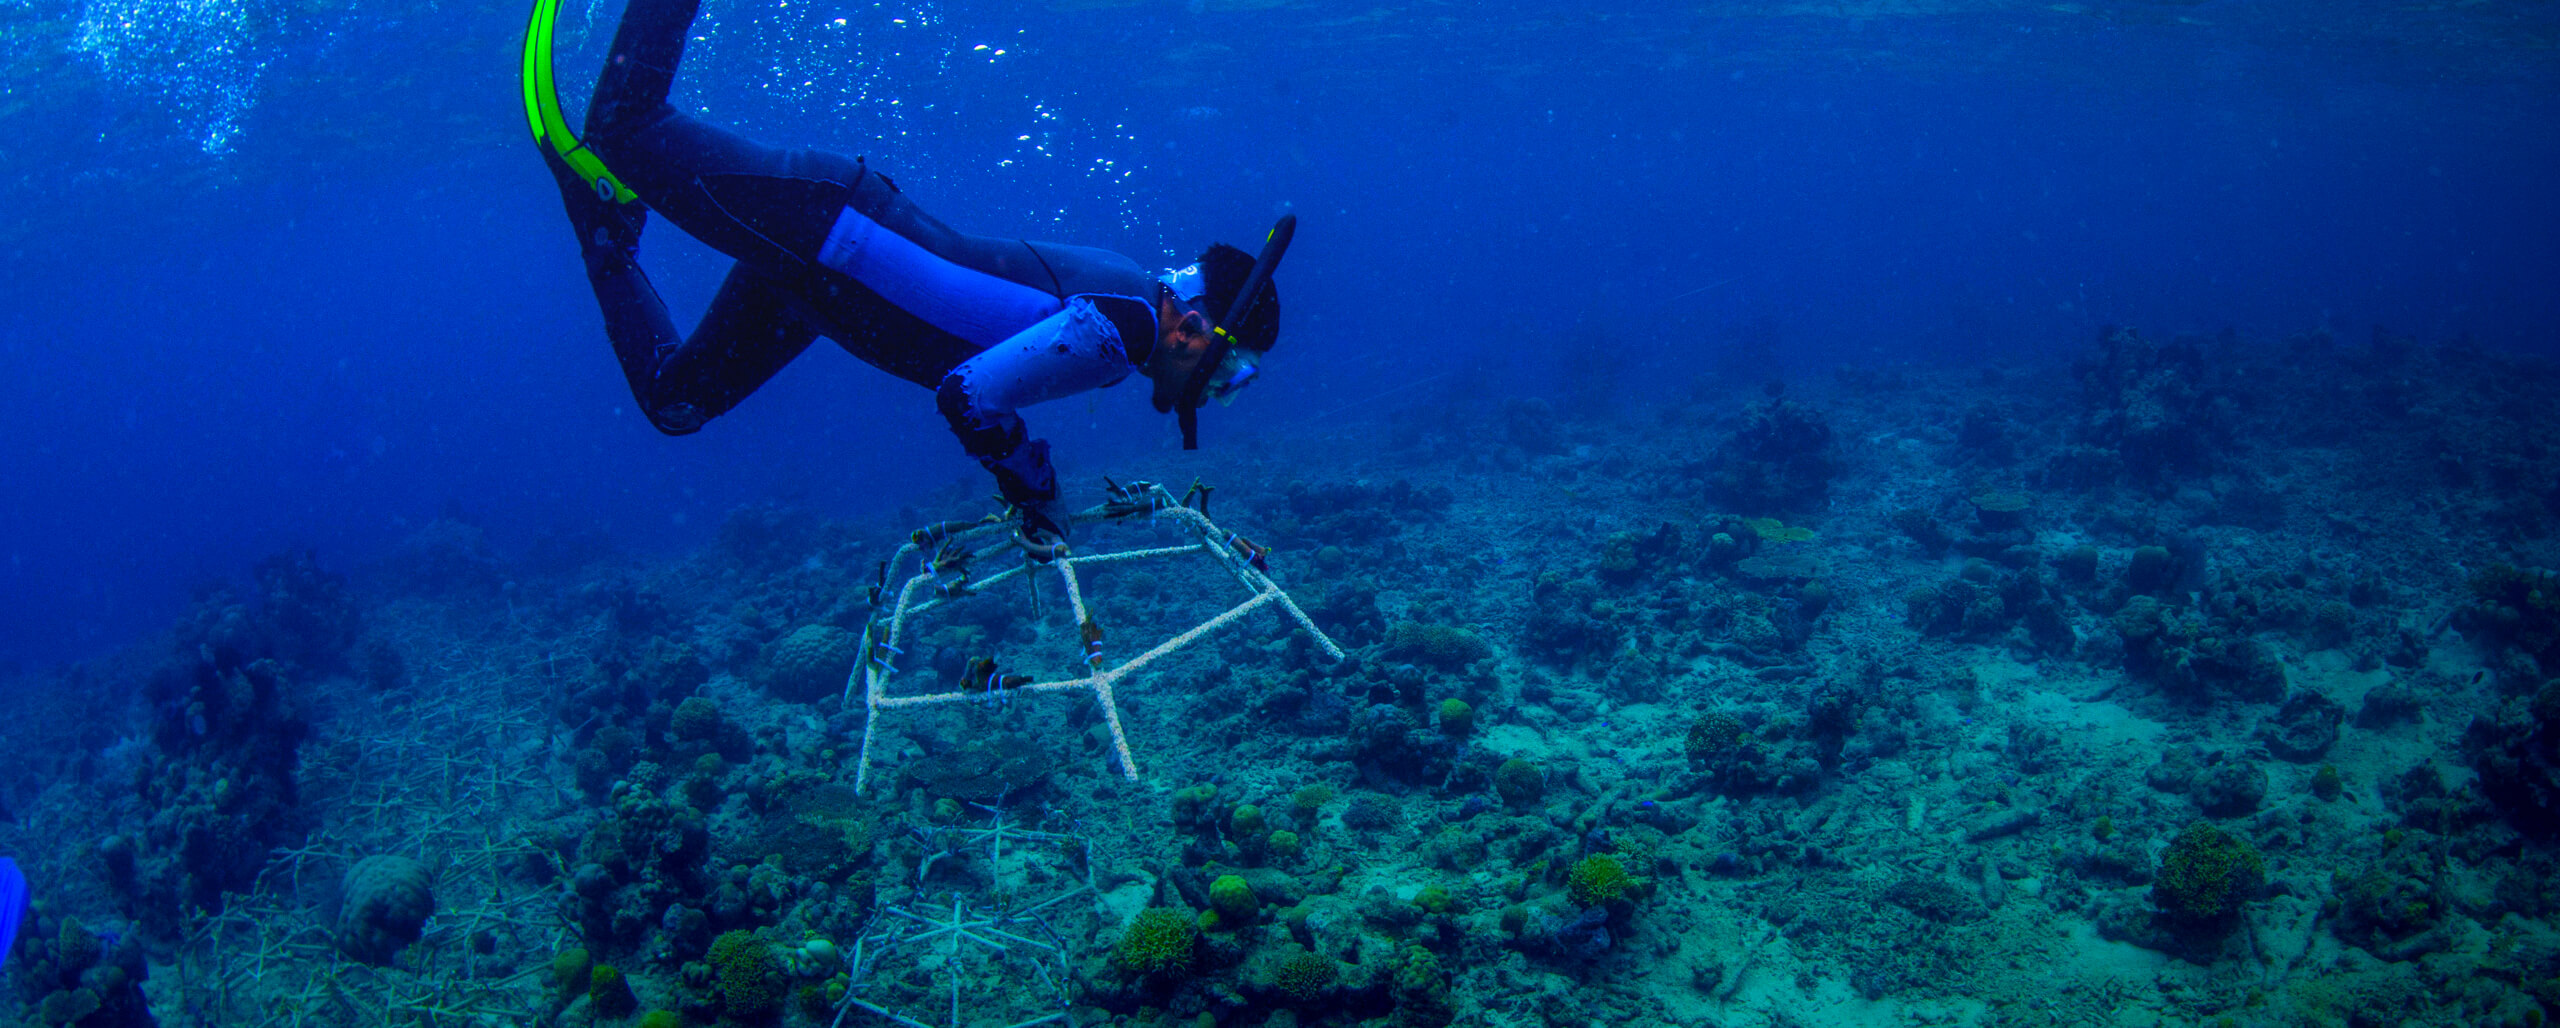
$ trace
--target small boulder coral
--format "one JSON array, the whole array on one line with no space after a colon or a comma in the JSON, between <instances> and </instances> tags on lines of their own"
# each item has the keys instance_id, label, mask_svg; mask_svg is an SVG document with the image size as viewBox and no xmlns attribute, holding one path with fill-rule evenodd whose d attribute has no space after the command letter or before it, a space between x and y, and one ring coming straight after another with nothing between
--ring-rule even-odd
<instances>
[{"instance_id":1,"label":"small boulder coral","mask_svg":"<svg viewBox=\"0 0 2560 1028\"><path fill-rule=\"evenodd\" d=\"M1517 809L1535 805L1543 798L1546 784L1544 771L1535 764L1525 759L1514 758L1506 761L1497 768L1494 777L1495 789L1507 805Z\"/></svg>"},{"instance_id":2,"label":"small boulder coral","mask_svg":"<svg viewBox=\"0 0 2560 1028\"><path fill-rule=\"evenodd\" d=\"M342 903L338 925L338 944L350 957L372 964L387 964L404 947L420 938L425 922L436 908L428 868L404 856L376 855L357 861L344 876L341 886Z\"/></svg>"},{"instance_id":3,"label":"small boulder coral","mask_svg":"<svg viewBox=\"0 0 2560 1028\"><path fill-rule=\"evenodd\" d=\"M725 720L716 702L704 696L690 696L678 703L672 713L669 730L674 737L683 741L709 741L717 738L726 727Z\"/></svg>"},{"instance_id":4,"label":"small boulder coral","mask_svg":"<svg viewBox=\"0 0 2560 1028\"><path fill-rule=\"evenodd\" d=\"M858 641L854 632L828 624L811 624L800 627L771 645L767 651L763 685L777 698L792 702L811 703L828 696L839 695L844 687Z\"/></svg>"},{"instance_id":5,"label":"small boulder coral","mask_svg":"<svg viewBox=\"0 0 2560 1028\"><path fill-rule=\"evenodd\" d=\"M1212 882L1209 891L1211 905L1221 916L1223 923L1247 924L1258 916L1260 909L1260 900L1244 878L1237 875L1222 875Z\"/></svg>"}]
</instances>

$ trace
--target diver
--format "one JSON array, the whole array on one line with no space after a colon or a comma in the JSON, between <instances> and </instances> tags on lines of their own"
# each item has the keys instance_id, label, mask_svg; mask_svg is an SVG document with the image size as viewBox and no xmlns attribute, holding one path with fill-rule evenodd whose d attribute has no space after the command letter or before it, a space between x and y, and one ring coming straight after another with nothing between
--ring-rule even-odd
<instances>
[{"instance_id":1,"label":"diver","mask_svg":"<svg viewBox=\"0 0 2560 1028\"><path fill-rule=\"evenodd\" d=\"M864 157L771 149L677 111L667 100L699 0L629 0L578 135L569 132L553 79L551 41L558 0L538 0L524 41L523 102L538 147L557 181L614 351L639 409L664 434L687 435L732 408L823 334L866 363L937 392L937 406L964 449L992 474L1035 554L1064 543L1066 524L1046 440L1031 439L1019 408L1118 383L1136 370L1150 379L1155 410L1177 413L1186 449L1197 448L1197 410L1206 399L1228 400L1258 375L1258 363L1277 340L1279 304L1270 276L1294 231L1294 215L1279 220L1258 258L1223 244L1210 246L1195 265L1157 276L1127 258L1101 249L962 234L928 215ZM681 336L635 257L650 211L735 260L697 327Z\"/></svg>"}]
</instances>

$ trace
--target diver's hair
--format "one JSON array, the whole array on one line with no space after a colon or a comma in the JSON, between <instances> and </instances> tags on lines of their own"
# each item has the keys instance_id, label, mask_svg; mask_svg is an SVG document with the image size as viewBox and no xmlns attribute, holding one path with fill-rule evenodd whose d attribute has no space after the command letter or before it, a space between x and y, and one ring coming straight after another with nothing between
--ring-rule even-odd
<instances>
[{"instance_id":1,"label":"diver's hair","mask_svg":"<svg viewBox=\"0 0 2560 1028\"><path fill-rule=\"evenodd\" d=\"M1212 317L1224 317L1253 269L1255 258L1239 249L1222 243L1212 245L1199 259L1206 288L1207 313ZM1276 283L1267 283L1259 300L1239 320L1239 324L1223 326L1240 346L1258 353L1267 352L1276 343L1280 311Z\"/></svg>"}]
</instances>

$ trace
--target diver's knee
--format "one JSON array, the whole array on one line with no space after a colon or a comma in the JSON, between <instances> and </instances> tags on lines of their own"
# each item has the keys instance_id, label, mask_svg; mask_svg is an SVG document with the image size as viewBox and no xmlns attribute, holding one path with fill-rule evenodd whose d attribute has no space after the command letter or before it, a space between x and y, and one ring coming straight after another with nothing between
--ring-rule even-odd
<instances>
[{"instance_id":1,"label":"diver's knee","mask_svg":"<svg viewBox=\"0 0 2560 1028\"><path fill-rule=\"evenodd\" d=\"M971 430L979 428L978 418L965 380L958 372L945 375L937 388L936 399L938 411L955 430Z\"/></svg>"},{"instance_id":2,"label":"diver's knee","mask_svg":"<svg viewBox=\"0 0 2560 1028\"><path fill-rule=\"evenodd\" d=\"M696 433L713 415L689 401L656 405L648 408L645 412L653 427L667 436L681 436Z\"/></svg>"}]
</instances>

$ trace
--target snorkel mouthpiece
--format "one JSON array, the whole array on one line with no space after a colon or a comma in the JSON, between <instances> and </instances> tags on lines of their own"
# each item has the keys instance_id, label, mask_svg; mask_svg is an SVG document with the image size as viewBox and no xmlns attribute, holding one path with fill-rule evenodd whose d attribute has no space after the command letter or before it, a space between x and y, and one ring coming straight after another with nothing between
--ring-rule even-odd
<instances>
[{"instance_id":1,"label":"snorkel mouthpiece","mask_svg":"<svg viewBox=\"0 0 2560 1028\"><path fill-rule=\"evenodd\" d=\"M1258 363L1243 355L1247 351L1231 351L1225 363L1233 370L1210 384L1209 394L1223 404L1231 402L1234 395L1255 381L1259 372Z\"/></svg>"},{"instance_id":2,"label":"snorkel mouthpiece","mask_svg":"<svg viewBox=\"0 0 2560 1028\"><path fill-rule=\"evenodd\" d=\"M1184 390L1176 412L1186 450L1197 449L1197 411L1203 401L1213 395L1224 401L1256 377L1259 367L1250 360L1237 360L1238 342L1228 329L1241 325L1266 292L1272 275L1294 236L1295 214L1283 215L1273 226L1250 272L1222 318L1212 325L1211 351L1204 356Z\"/></svg>"}]
</instances>

